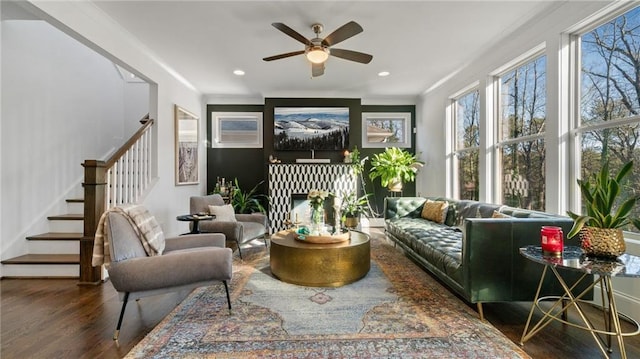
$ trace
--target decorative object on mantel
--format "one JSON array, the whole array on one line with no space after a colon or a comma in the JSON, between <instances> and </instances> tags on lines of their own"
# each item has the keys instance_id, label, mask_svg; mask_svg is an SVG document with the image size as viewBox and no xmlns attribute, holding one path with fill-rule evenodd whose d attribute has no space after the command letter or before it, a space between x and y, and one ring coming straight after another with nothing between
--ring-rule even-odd
<instances>
[{"instance_id":1,"label":"decorative object on mantel","mask_svg":"<svg viewBox=\"0 0 640 359\"><path fill-rule=\"evenodd\" d=\"M353 163L352 162L352 157L350 152L348 151L350 150L345 150L344 153L344 163L349 164Z\"/></svg>"},{"instance_id":2,"label":"decorative object on mantel","mask_svg":"<svg viewBox=\"0 0 640 359\"><path fill-rule=\"evenodd\" d=\"M269 163L275 164L276 163L281 163L281 160L280 160L276 157L272 155L269 155Z\"/></svg>"},{"instance_id":3,"label":"decorative object on mantel","mask_svg":"<svg viewBox=\"0 0 640 359\"><path fill-rule=\"evenodd\" d=\"M617 257L625 253L626 249L622 227L632 224L640 230L640 218L630 218L631 212L640 196L633 195L618 206L616 202L623 186L622 180L632 171L633 161L627 162L613 178L609 170L608 160L602 167L599 173L594 175L593 181L577 179L585 204L587 215L579 215L571 211L566 212L574 220L574 224L567 237L571 238L579 233L581 241L581 246L588 255L599 257Z\"/></svg>"},{"instance_id":4,"label":"decorative object on mantel","mask_svg":"<svg viewBox=\"0 0 640 359\"><path fill-rule=\"evenodd\" d=\"M413 182L419 169L424 165L424 162L418 160L416 156L403 149L396 147L387 147L383 153L374 154L371 163L372 167L369 173L370 180L380 177L381 186L388 188L391 192L398 192L402 191L403 183Z\"/></svg>"}]
</instances>

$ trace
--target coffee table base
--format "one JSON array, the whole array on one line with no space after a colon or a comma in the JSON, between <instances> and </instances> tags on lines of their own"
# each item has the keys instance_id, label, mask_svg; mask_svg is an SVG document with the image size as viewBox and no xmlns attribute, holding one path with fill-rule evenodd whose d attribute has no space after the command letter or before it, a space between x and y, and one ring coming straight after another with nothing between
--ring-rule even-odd
<instances>
[{"instance_id":1,"label":"coffee table base","mask_svg":"<svg viewBox=\"0 0 640 359\"><path fill-rule=\"evenodd\" d=\"M342 243L326 244L317 244L307 243L294 240L292 232L282 231L272 236L270 251L270 263L272 275L285 282L304 286L323 287L337 287L357 281L366 275L370 269L370 245L369 238L365 233L353 232L350 240Z\"/></svg>"}]
</instances>

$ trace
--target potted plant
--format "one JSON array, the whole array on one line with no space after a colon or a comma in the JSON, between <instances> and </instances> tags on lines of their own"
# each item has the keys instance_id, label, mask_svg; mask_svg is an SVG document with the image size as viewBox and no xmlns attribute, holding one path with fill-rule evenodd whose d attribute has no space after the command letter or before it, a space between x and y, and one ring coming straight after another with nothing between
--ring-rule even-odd
<instances>
[{"instance_id":1,"label":"potted plant","mask_svg":"<svg viewBox=\"0 0 640 359\"><path fill-rule=\"evenodd\" d=\"M360 222L360 218L362 214L366 213L368 206L368 197L372 194L368 193L358 198L355 192L352 192L343 194L340 208L341 214L341 219L343 223L345 228L356 228Z\"/></svg>"},{"instance_id":2,"label":"potted plant","mask_svg":"<svg viewBox=\"0 0 640 359\"><path fill-rule=\"evenodd\" d=\"M248 192L243 191L240 187L236 177L234 180L234 185L231 190L230 199L231 204L234 209L235 213L244 213L248 214L257 212L266 213L266 209L261 201L268 202L268 196L257 193L258 186L259 186L265 181L261 181Z\"/></svg>"},{"instance_id":3,"label":"potted plant","mask_svg":"<svg viewBox=\"0 0 640 359\"><path fill-rule=\"evenodd\" d=\"M378 154L374 154L371 160L371 169L369 175L371 180L380 177L381 185L394 192L401 192L403 183L414 182L418 169L423 166L424 162L417 160L416 156L405 150L395 147L387 147L384 152Z\"/></svg>"},{"instance_id":4,"label":"potted plant","mask_svg":"<svg viewBox=\"0 0 640 359\"><path fill-rule=\"evenodd\" d=\"M621 227L632 224L640 230L640 220L636 218L630 218L631 212L640 197L635 195L627 199L617 207L617 199L620 194L623 180L632 171L633 160L624 165L613 178L610 173L608 161L604 164L599 173L594 175L592 180L577 180L585 203L586 215L579 215L570 211L566 213L574 220L574 224L566 238L571 238L579 233L582 247L589 255L609 257L616 257L624 253L626 248Z\"/></svg>"}]
</instances>

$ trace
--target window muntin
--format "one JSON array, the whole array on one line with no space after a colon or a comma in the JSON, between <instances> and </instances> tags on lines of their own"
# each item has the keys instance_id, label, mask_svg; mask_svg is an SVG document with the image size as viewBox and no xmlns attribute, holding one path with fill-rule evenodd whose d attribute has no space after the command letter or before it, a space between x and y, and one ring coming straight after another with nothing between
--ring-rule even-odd
<instances>
[{"instance_id":1,"label":"window muntin","mask_svg":"<svg viewBox=\"0 0 640 359\"><path fill-rule=\"evenodd\" d=\"M456 164L454 168L455 174L455 192L459 199L479 200L479 149L480 141L479 124L480 114L479 91L475 89L453 100L453 114L454 124L453 128L454 138L454 156Z\"/></svg>"},{"instance_id":2,"label":"window muntin","mask_svg":"<svg viewBox=\"0 0 640 359\"><path fill-rule=\"evenodd\" d=\"M546 56L539 56L499 76L499 119L498 162L500 174L502 181L499 186L500 202L511 206L536 210L545 210L545 154L544 137L546 114Z\"/></svg>"},{"instance_id":3,"label":"window muntin","mask_svg":"<svg viewBox=\"0 0 640 359\"><path fill-rule=\"evenodd\" d=\"M640 85L637 80L640 76L640 8L635 8L607 22L580 36L579 57L581 62L580 75L580 115L575 133L579 154L573 157L579 162L580 173L576 173L576 178L585 179L598 172L602 165L608 161L612 172L618 171L624 163L633 160L635 165L632 173L621 190L621 200L636 195L640 187L640 155L638 143L640 139ZM570 187L576 199L581 197L579 188L575 183ZM628 226L623 230L639 232L634 226ZM640 217L640 209L635 208L632 216ZM585 213L584 205L579 212Z\"/></svg>"}]
</instances>

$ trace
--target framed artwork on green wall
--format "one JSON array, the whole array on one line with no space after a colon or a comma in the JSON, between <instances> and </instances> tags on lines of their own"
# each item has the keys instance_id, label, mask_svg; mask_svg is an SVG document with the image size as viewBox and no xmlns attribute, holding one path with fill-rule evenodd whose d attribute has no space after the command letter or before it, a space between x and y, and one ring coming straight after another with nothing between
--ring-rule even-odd
<instances>
[{"instance_id":1,"label":"framed artwork on green wall","mask_svg":"<svg viewBox=\"0 0 640 359\"><path fill-rule=\"evenodd\" d=\"M392 146L394 147L407 148L411 148L411 112L405 112L389 113L381 112L362 112L362 148L383 148Z\"/></svg>"},{"instance_id":2,"label":"framed artwork on green wall","mask_svg":"<svg viewBox=\"0 0 640 359\"><path fill-rule=\"evenodd\" d=\"M211 112L211 146L214 148L263 148L263 112Z\"/></svg>"}]
</instances>

